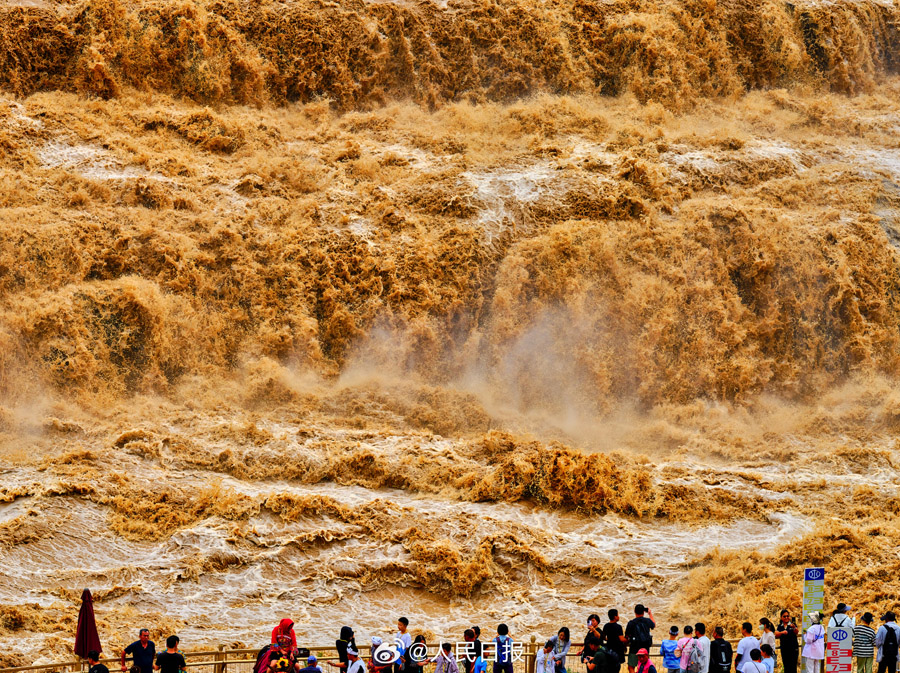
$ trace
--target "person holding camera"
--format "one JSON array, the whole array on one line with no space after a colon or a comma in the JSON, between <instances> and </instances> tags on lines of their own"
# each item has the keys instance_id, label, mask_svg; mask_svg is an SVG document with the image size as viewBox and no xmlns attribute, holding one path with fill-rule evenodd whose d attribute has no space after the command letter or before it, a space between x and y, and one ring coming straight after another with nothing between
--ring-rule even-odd
<instances>
[{"instance_id":1,"label":"person holding camera","mask_svg":"<svg viewBox=\"0 0 900 673\"><path fill-rule=\"evenodd\" d=\"M799 646L798 639L799 631L794 617L792 617L789 610L784 609L781 611L779 624L775 627L775 636L779 643L781 663L783 668L783 673L797 673L797 669L799 658Z\"/></svg>"},{"instance_id":2,"label":"person holding camera","mask_svg":"<svg viewBox=\"0 0 900 673\"><path fill-rule=\"evenodd\" d=\"M656 626L651 609L639 603L635 608L635 617L626 624L625 635L629 643L628 667L629 673L634 673L638 662L637 652L643 648L649 652L652 648L652 630Z\"/></svg>"}]
</instances>

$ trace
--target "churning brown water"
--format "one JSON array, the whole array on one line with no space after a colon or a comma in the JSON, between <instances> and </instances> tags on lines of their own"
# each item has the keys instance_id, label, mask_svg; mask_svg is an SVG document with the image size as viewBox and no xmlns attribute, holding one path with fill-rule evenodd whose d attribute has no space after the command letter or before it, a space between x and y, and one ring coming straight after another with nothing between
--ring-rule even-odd
<instances>
[{"instance_id":1,"label":"churning brown water","mask_svg":"<svg viewBox=\"0 0 900 673\"><path fill-rule=\"evenodd\" d=\"M91 587L107 653L149 624L157 641L177 630L188 648L219 643L262 644L279 618L290 615L305 642L328 643L346 623L362 637L391 634L398 615L409 615L414 633L457 635L473 622L489 630L504 620L518 639L580 625L588 613L645 601L666 625L696 619L729 625L799 606L800 570L810 564L829 566L828 598L875 610L898 605L900 375L900 9L895 2L536 1L446 2L61 2L38 0L0 6L0 443L0 665L64 656L71 644L81 588Z\"/></svg>"}]
</instances>

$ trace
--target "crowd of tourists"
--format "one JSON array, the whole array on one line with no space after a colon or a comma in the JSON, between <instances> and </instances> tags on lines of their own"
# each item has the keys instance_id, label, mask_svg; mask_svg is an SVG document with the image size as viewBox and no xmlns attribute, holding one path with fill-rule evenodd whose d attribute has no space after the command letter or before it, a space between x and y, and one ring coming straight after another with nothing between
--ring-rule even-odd
<instances>
[{"instance_id":1,"label":"crowd of tourists","mask_svg":"<svg viewBox=\"0 0 900 673\"><path fill-rule=\"evenodd\" d=\"M623 627L617 610L611 609L603 626L597 613L588 616L585 635L579 650L574 652L569 627L562 627L535 652L534 673L621 673L624 665L630 673L733 673L774 673L779 662L783 673L798 673L798 665L803 657L804 673L822 673L827 634L825 616L820 612L808 613L808 627L803 634L790 610L782 610L775 624L767 617L760 618L755 629L751 622L743 623L736 649L725 637L724 627L716 626L708 632L705 623L669 627L667 636L656 646L652 635L658 626L650 609L640 604L634 607L634 616ZM392 641L373 636L365 658L351 627L344 625L336 642L337 660L324 662L344 673L425 673L425 667L435 665L434 673L486 673L490 662L492 673L513 673L513 663L522 658L523 644L514 640L505 624L498 625L495 636L482 640L480 627L466 628L459 643L443 642L432 652L423 634L411 637L408 618L400 617ZM900 630L893 612L885 613L877 630L873 628L874 616L866 611L857 622L850 607L840 602L828 621L827 627L844 627L852 636L852 653L856 660L857 673L873 673L877 661L877 673L898 673ZM324 673L315 654L298 646L291 619L283 619L272 631L271 642L258 653L253 673ZM131 673L186 673L186 663L176 635L168 636L165 651L157 654L148 630L142 629L137 640L121 652L121 669L124 673L128 656L132 659ZM99 661L99 653L90 652L91 673L110 673ZM651 653L663 661L659 671L651 659ZM847 669L830 673L853 673Z\"/></svg>"}]
</instances>

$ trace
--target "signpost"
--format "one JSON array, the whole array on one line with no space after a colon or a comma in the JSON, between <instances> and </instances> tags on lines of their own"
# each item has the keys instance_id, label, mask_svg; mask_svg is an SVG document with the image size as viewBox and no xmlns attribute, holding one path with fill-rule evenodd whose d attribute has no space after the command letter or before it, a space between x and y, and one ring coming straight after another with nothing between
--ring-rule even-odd
<instances>
[{"instance_id":1,"label":"signpost","mask_svg":"<svg viewBox=\"0 0 900 673\"><path fill-rule=\"evenodd\" d=\"M853 652L852 641L852 627L829 627L827 631L826 658L825 673L852 673L852 656Z\"/></svg>"},{"instance_id":2,"label":"signpost","mask_svg":"<svg viewBox=\"0 0 900 673\"><path fill-rule=\"evenodd\" d=\"M811 625L808 612L821 611L824 609L824 592L825 568L806 568L804 574L803 601L803 608L802 631L805 633Z\"/></svg>"}]
</instances>

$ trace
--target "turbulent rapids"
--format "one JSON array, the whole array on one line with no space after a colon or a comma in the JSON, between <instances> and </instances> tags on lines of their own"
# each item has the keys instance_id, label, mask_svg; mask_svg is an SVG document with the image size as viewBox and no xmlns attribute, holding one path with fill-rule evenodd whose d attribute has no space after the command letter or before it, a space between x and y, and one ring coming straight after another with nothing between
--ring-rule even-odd
<instances>
[{"instance_id":1,"label":"turbulent rapids","mask_svg":"<svg viewBox=\"0 0 900 673\"><path fill-rule=\"evenodd\" d=\"M0 13L0 666L69 656L82 587L94 592L101 639L109 654L149 624L155 638L178 631L186 648L223 643L263 644L280 616L290 615L305 642L328 643L346 622L362 637L391 634L398 613L410 616L412 633L453 636L474 623L507 622L517 638L574 629L592 612L647 602L665 624L697 619L730 626L800 604L800 569L828 566L827 604L843 600L878 613L900 602L900 390L900 7L889 1L534 1L148 2L13 0Z\"/></svg>"}]
</instances>

